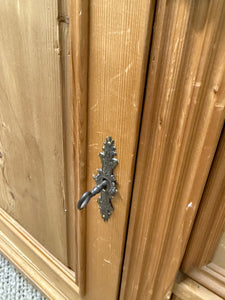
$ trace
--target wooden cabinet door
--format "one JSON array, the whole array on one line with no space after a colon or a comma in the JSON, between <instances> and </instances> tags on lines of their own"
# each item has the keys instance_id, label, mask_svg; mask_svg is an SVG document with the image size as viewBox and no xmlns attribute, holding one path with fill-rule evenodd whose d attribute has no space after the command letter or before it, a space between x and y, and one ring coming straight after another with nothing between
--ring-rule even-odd
<instances>
[{"instance_id":1,"label":"wooden cabinet door","mask_svg":"<svg viewBox=\"0 0 225 300\"><path fill-rule=\"evenodd\" d=\"M0 250L10 260L50 299L82 299L93 300L138 299L163 300L170 299L175 278L183 257L223 125L224 119L225 10L224 1L158 0L103 1L73 0L8 1L2 0L0 8L0 167ZM101 166L99 153L107 136L114 138L119 163L114 172L118 191L113 201L114 210L108 222L104 222L99 212L96 195L84 210L78 212L76 205L82 194L96 185L92 177Z\"/></svg>"},{"instance_id":2,"label":"wooden cabinet door","mask_svg":"<svg viewBox=\"0 0 225 300\"><path fill-rule=\"evenodd\" d=\"M155 1L108 1L50 0L26 1L1 1L0 37L1 43L0 60L0 208L1 252L9 259L46 295L52 299L118 299L129 209L138 141L151 32ZM102 166L98 155L107 136L111 136L115 141L119 164L115 170L118 192L113 200L114 211L108 222L103 222L95 198L84 211L77 211L76 204L81 195L96 186L92 176Z\"/></svg>"}]
</instances>

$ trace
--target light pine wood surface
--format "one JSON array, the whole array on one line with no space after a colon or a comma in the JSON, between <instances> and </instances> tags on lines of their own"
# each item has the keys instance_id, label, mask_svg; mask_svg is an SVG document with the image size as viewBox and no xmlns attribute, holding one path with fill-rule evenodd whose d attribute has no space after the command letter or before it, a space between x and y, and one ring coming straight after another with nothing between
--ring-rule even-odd
<instances>
[{"instance_id":1,"label":"light pine wood surface","mask_svg":"<svg viewBox=\"0 0 225 300\"><path fill-rule=\"evenodd\" d=\"M203 266L200 268L193 268L188 272L188 276L197 282L201 284L215 293L225 299L225 270L217 265L213 263L210 263L210 264Z\"/></svg>"},{"instance_id":2,"label":"light pine wood surface","mask_svg":"<svg viewBox=\"0 0 225 300\"><path fill-rule=\"evenodd\" d=\"M32 3L26 0L14 2L2 1L0 8L0 38L2 42L0 53L1 78L0 83L0 205L10 216L2 211L1 224L5 231L0 234L5 253L29 275L32 281L41 280L43 291L50 289L51 299L79 299L78 293L86 293L82 300L118 299L124 253L126 248L120 299L146 299L161 300L170 298L175 276L181 262L194 219L220 135L224 119L225 79L224 75L225 61L225 5L222 0L206 1L171 1L159 0L157 4L145 102L127 244L125 249L127 223L132 191L147 66L155 5L155 1L105 1L97 0L92 2L70 1L69 14L72 26L70 32L71 44L67 45L68 25L66 2L44 0ZM107 136L113 136L117 149L119 164L114 172L118 183L118 192L113 201L114 211L108 223L102 220L95 198L90 201L86 210L81 212L75 211L75 205L84 191L92 189L95 185L92 176L101 165L98 155ZM33 236L63 263L72 266L76 273L72 273L34 241ZM15 224L11 216L19 222L29 233ZM43 273L38 271L38 266L44 269Z\"/></svg>"},{"instance_id":3,"label":"light pine wood surface","mask_svg":"<svg viewBox=\"0 0 225 300\"><path fill-rule=\"evenodd\" d=\"M89 48L88 44L89 40L89 11L88 0L70 0L68 3L68 11L70 27L70 58L69 62L70 68L70 104L68 112L72 112L73 124L72 136L73 154L73 163L71 173L74 173L74 198L75 209L74 213L75 223L75 233L72 226L68 233L69 239L73 239L73 233L75 236L75 247L71 247L70 256L70 261L75 264L76 282L79 286L81 295L85 293L86 277L85 278L86 269L86 210L78 211L76 207L78 200L87 189L87 116L88 94L88 62ZM73 182L73 177L69 180ZM73 224L70 220L69 224Z\"/></svg>"},{"instance_id":4,"label":"light pine wood surface","mask_svg":"<svg viewBox=\"0 0 225 300\"><path fill-rule=\"evenodd\" d=\"M224 230L220 240L213 257L212 262L216 264L225 269L225 233Z\"/></svg>"},{"instance_id":5,"label":"light pine wood surface","mask_svg":"<svg viewBox=\"0 0 225 300\"><path fill-rule=\"evenodd\" d=\"M57 142L63 144L64 164L64 191L65 195L67 226L66 225L67 247L67 252L68 266L76 272L76 280L78 276L76 265L77 265L77 256L75 255L77 247L76 245L77 227L75 223L75 205L74 201L76 188L74 169L75 162L74 147L74 140L73 136L74 132L73 113L73 103L71 100L71 89L72 85L71 74L71 53L69 28L70 26L70 19L68 15L68 0L60 0L58 3L58 15L57 19L58 23L59 52L60 58L60 76L61 94L62 112L63 134L63 139Z\"/></svg>"},{"instance_id":6,"label":"light pine wood surface","mask_svg":"<svg viewBox=\"0 0 225 300\"><path fill-rule=\"evenodd\" d=\"M212 161L223 125L225 112L224 108L225 104L225 1L169 1L159 0L157 4L149 69L141 133L132 202L130 220L123 273L120 300L147 299L158 300L169 299L177 271L181 263Z\"/></svg>"},{"instance_id":7,"label":"light pine wood surface","mask_svg":"<svg viewBox=\"0 0 225 300\"><path fill-rule=\"evenodd\" d=\"M90 2L89 31L88 110L87 120L88 128L87 177L88 183L87 187L90 191L95 185L92 175L97 173L96 169L101 167L99 153L107 136L111 136L115 141L119 164L115 169L115 176L118 183L118 192L113 200L114 211L108 222L104 222L100 214L97 202L98 195L92 199L87 206L86 271L86 299L98 300L102 299L113 300L118 298L126 232L135 163L144 88L146 75L150 38L154 8L154 1L139 1L135 0L127 1L104 1L99 0Z\"/></svg>"},{"instance_id":8,"label":"light pine wood surface","mask_svg":"<svg viewBox=\"0 0 225 300\"><path fill-rule=\"evenodd\" d=\"M186 278L186 279L179 283L175 283L173 291L175 295L173 295L171 300L220 300L224 299L220 297L196 282L196 281L191 280L190 278Z\"/></svg>"},{"instance_id":9,"label":"light pine wood surface","mask_svg":"<svg viewBox=\"0 0 225 300\"><path fill-rule=\"evenodd\" d=\"M66 267L50 253L21 226L0 207L0 251L10 262L14 264L17 269L25 275L27 279L45 295L48 299L55 300L76 300L81 299L79 295L80 290L79 289L75 282L75 273L70 269Z\"/></svg>"},{"instance_id":10,"label":"light pine wood surface","mask_svg":"<svg viewBox=\"0 0 225 300\"><path fill-rule=\"evenodd\" d=\"M192 233L187 247L182 265L182 270L188 274L192 278L221 296L225 298L225 271L222 267L224 266L224 257L223 239L217 249L218 242L224 229L224 223L225 211L224 198L225 194L224 190L225 158L225 133L223 128L221 136L204 191Z\"/></svg>"},{"instance_id":11,"label":"light pine wood surface","mask_svg":"<svg viewBox=\"0 0 225 300\"><path fill-rule=\"evenodd\" d=\"M200 267L209 263L213 258L215 251L224 229L225 223L225 151L225 130L223 130L218 146L217 150L203 194L198 212L195 222L182 265L183 272L187 272L194 268ZM219 263L220 256L222 260L221 263L224 264L224 259L222 254L219 254L224 247L221 247L220 251L216 253L214 260L215 263Z\"/></svg>"},{"instance_id":12,"label":"light pine wood surface","mask_svg":"<svg viewBox=\"0 0 225 300\"><path fill-rule=\"evenodd\" d=\"M0 148L1 155L0 162L1 171L0 176L0 206L4 209L52 253L64 263L67 264L67 248L66 217L67 205L65 195L65 187L64 183L65 177L64 166L62 110L62 98L60 68L60 50L58 26L58 1L40 0L42 1L2 1L0 7L0 38L1 42L0 57Z\"/></svg>"}]
</instances>

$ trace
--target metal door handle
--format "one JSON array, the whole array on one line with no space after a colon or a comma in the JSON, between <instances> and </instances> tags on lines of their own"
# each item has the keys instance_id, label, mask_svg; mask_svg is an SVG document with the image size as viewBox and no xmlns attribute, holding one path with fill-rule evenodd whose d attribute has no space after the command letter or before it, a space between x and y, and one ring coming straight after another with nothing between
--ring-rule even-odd
<instances>
[{"instance_id":1,"label":"metal door handle","mask_svg":"<svg viewBox=\"0 0 225 300\"><path fill-rule=\"evenodd\" d=\"M92 197L101 192L101 194L98 200L99 207L101 215L104 221L108 221L110 217L113 210L112 202L111 201L113 197L117 191L116 186L116 180L113 174L114 169L118 163L118 160L113 157L117 155L115 146L114 145L114 141L111 137L107 137L103 147L103 152L100 152L99 154L102 164L102 169L99 169L97 174L94 178L97 184L97 185L92 191L88 191L84 193L78 202L77 208L81 210L86 206Z\"/></svg>"},{"instance_id":2,"label":"metal door handle","mask_svg":"<svg viewBox=\"0 0 225 300\"><path fill-rule=\"evenodd\" d=\"M105 179L103 182L98 185L94 188L93 189L92 191L88 191L84 193L78 202L77 207L77 208L81 210L82 209L86 206L92 197L101 192L101 190L107 186L107 182Z\"/></svg>"}]
</instances>

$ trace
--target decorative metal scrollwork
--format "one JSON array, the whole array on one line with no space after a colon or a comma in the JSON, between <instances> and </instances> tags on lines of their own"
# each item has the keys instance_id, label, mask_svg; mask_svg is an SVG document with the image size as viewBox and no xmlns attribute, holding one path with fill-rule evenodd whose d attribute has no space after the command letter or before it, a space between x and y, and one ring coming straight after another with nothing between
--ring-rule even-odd
<instances>
[{"instance_id":1,"label":"decorative metal scrollwork","mask_svg":"<svg viewBox=\"0 0 225 300\"><path fill-rule=\"evenodd\" d=\"M98 193L100 193L100 196L97 202L98 202L101 215L104 221L108 221L110 217L113 210L112 199L117 191L116 186L116 180L113 174L113 170L117 166L118 160L114 157L117 155L115 146L112 137L107 137L103 147L103 152L100 152L99 154L102 164L102 168L98 170L98 174L94 178L97 184L97 185L94 189L83 194L77 205L78 209L81 209L85 207L92 197Z\"/></svg>"}]
</instances>

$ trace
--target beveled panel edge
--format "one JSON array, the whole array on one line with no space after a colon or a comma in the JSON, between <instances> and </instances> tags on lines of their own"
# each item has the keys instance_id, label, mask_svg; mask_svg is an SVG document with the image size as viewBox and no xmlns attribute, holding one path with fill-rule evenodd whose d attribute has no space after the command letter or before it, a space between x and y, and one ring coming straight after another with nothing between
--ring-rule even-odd
<instances>
[{"instance_id":1,"label":"beveled panel edge","mask_svg":"<svg viewBox=\"0 0 225 300\"><path fill-rule=\"evenodd\" d=\"M0 252L37 288L47 297L54 300L55 299L59 300L64 299L80 299L79 293L81 292L75 282L75 273L62 264L62 263L51 254L37 241L19 224L2 209L0 207Z\"/></svg>"},{"instance_id":2,"label":"beveled panel edge","mask_svg":"<svg viewBox=\"0 0 225 300\"><path fill-rule=\"evenodd\" d=\"M188 277L186 278L180 282L176 282L173 289L173 295L172 300L186 300L190 299L201 300L206 300L204 299L211 300L220 300L224 299L220 297L215 294L203 286Z\"/></svg>"},{"instance_id":3,"label":"beveled panel edge","mask_svg":"<svg viewBox=\"0 0 225 300\"><path fill-rule=\"evenodd\" d=\"M223 298L224 300L225 296L225 277L213 270L208 266L207 265L200 268L194 268L190 270L187 274L188 276L202 285L206 288L212 291Z\"/></svg>"},{"instance_id":4,"label":"beveled panel edge","mask_svg":"<svg viewBox=\"0 0 225 300\"><path fill-rule=\"evenodd\" d=\"M74 203L76 208L76 203L84 192L86 191L87 183L87 116L88 94L88 66L89 44L89 0L68 0L68 14L70 26L69 25L70 70L70 96L72 107L73 129L73 155L74 159L73 163L74 183ZM81 296L85 294L86 278L86 211L79 212L75 207L74 213L75 215L75 245L73 262L75 262L76 282L79 287Z\"/></svg>"}]
</instances>

